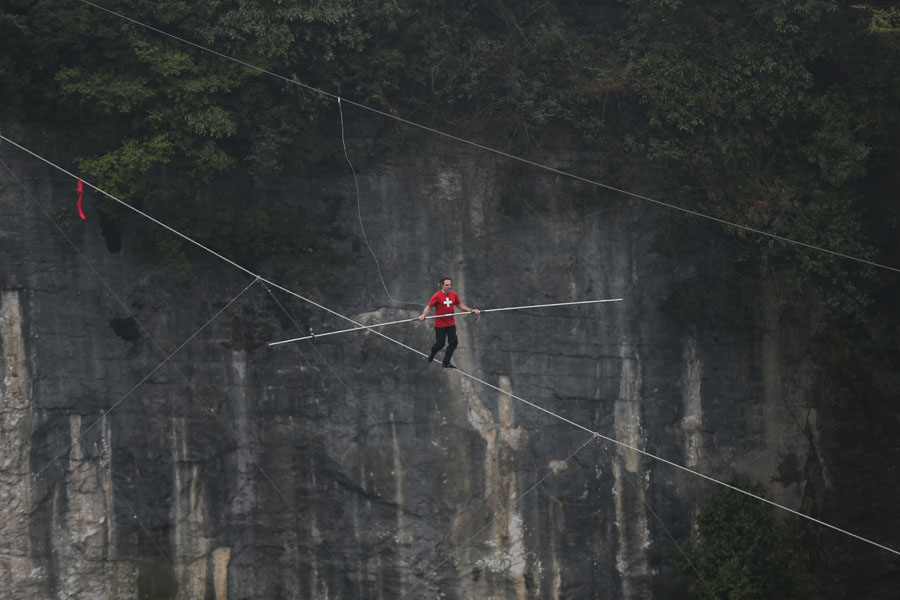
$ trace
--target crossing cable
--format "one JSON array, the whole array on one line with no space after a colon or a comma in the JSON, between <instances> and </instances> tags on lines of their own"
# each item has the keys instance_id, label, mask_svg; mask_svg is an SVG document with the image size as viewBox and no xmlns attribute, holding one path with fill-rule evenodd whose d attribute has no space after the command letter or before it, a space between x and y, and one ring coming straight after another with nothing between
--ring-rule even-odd
<instances>
[{"instance_id":1,"label":"crossing cable","mask_svg":"<svg viewBox=\"0 0 900 600\"><path fill-rule=\"evenodd\" d=\"M451 552L426 575L426 577L433 577L444 564L453 559L466 549L482 532L493 524L498 518L496 511L490 520L469 537L462 545ZM519 505L532 491L536 489L548 478L553 474L556 473L556 469L550 468L545 475L515 500L514 506ZM596 440L597 436L592 435L562 462L565 466L579 453L592 442ZM421 585L417 584L406 593L410 595ZM420 578L420 582L427 583L424 578ZM437 548L436 544L432 549Z\"/></svg>"},{"instance_id":2,"label":"crossing cable","mask_svg":"<svg viewBox=\"0 0 900 600\"><path fill-rule=\"evenodd\" d=\"M35 479L64 454L106 416L115 409L167 362L202 331L258 281L255 279L211 318L205 323L168 356L139 319L135 317L131 310L104 278L59 225L8 165L0 157L0 163L25 192L33 204L38 207L69 245L78 257L84 262L94 275L131 318L157 351L165 357L159 364L111 407L102 411L101 416L82 431L80 435L70 442L68 446L53 458L39 471L34 475Z\"/></svg>"},{"instance_id":3,"label":"crossing cable","mask_svg":"<svg viewBox=\"0 0 900 600\"><path fill-rule=\"evenodd\" d=\"M572 179L676 211L786 243L825 253L852 261L895 272L900 273L900 268L890 266L807 243L673 204L584 177L509 153L400 117L348 99L244 61L137 20L87 0L76 0L83 4L93 7L126 21L224 59L285 82L373 113L457 142L525 164L564 177Z\"/></svg>"},{"instance_id":4,"label":"crossing cable","mask_svg":"<svg viewBox=\"0 0 900 600\"><path fill-rule=\"evenodd\" d=\"M328 367L332 373L348 392L357 404L363 411L370 420L371 418L363 405L359 400L354 392L339 374L337 370L327 359L318 348L313 341L310 341L310 345L314 351L319 357ZM492 519L467 539L465 543L431 570L431 577L449 560L455 557L461 552L483 531L494 523L498 517L496 512L492 512ZM516 504L521 503L524 499L527 496L551 475L558 471L551 467L544 476L516 500ZM292 316L267 286L263 284L265 289L282 311L297 329L302 329ZM416 475L423 487L431 498L434 503L436 503L447 519L449 523L451 521L450 516L443 507L442 503L434 497L427 485ZM591 436L561 463L566 466L581 450L593 441L597 439L596 436ZM419 577L413 573L413 577L417 578L419 582L415 584L405 593L408 595L423 585L427 584L426 578ZM410 564L414 564L422 554L420 553L410 561ZM440 542L431 548L436 549ZM504 309L492 309L495 310L506 310ZM546 306L556 306L556 304ZM364 327L354 329L364 329ZM415 474L415 470L410 471ZM386 436L382 435L387 441Z\"/></svg>"},{"instance_id":5,"label":"crossing cable","mask_svg":"<svg viewBox=\"0 0 900 600\"><path fill-rule=\"evenodd\" d=\"M456 368L459 374L482 384L545 413L550 416L607 441L706 480L737 492L858 540L899 556L899 551L851 532L737 487L695 470L602 434L483 380ZM187 236L85 180L84 184L129 209L159 225L172 233L264 283L360 327L366 326L300 294L262 277ZM0 134L0 138L18 148L75 179L80 179L62 167L56 164ZM425 353L378 331L370 328L372 333L423 357L428 357ZM439 368L438 363L432 363Z\"/></svg>"},{"instance_id":6,"label":"crossing cable","mask_svg":"<svg viewBox=\"0 0 900 600\"><path fill-rule=\"evenodd\" d=\"M310 342L310 346L318 357L329 369L334 377L340 382L373 425L378 425L368 412L363 404L352 389L340 375L336 369L314 343ZM267 285L263 284L265 289L268 294L284 314L297 329L302 329L293 316L282 304ZM444 509L442 504L430 491L427 485L419 478L414 469L408 469L414 474L433 501L441 510L446 518L450 521L450 516ZM391 442L380 429L376 428L387 442Z\"/></svg>"},{"instance_id":7,"label":"crossing cable","mask_svg":"<svg viewBox=\"0 0 900 600\"><path fill-rule=\"evenodd\" d=\"M104 416L112 412L128 398L142 385L209 325L214 321L248 290L256 282L255 279L218 311L174 350L170 353L154 368L149 372L124 395L108 409L101 411L101 415L86 428L60 452L56 455L42 468L33 477L38 478L47 468L71 449L74 444L80 440L99 423L101 422Z\"/></svg>"},{"instance_id":8,"label":"crossing cable","mask_svg":"<svg viewBox=\"0 0 900 600\"><path fill-rule=\"evenodd\" d=\"M683 549L662 520L652 508L650 504L642 494L640 489L637 484L632 478L628 476L626 467L623 472L623 478L626 479L635 491L636 495L640 498L646 509L654 518L672 542L678 551L694 572L712 597L716 600L718 600L718 597L700 572L698 568ZM607 445L603 444L604 449L610 457L611 463L615 463L617 459L614 454L610 451Z\"/></svg>"},{"instance_id":9,"label":"crossing cable","mask_svg":"<svg viewBox=\"0 0 900 600\"><path fill-rule=\"evenodd\" d=\"M232 438L237 444L241 443L240 437L222 418L204 398L202 394L196 389L192 381L176 366L176 369L188 383L195 392L201 398L208 409L222 427ZM254 462L254 465L269 483L276 492L286 506L293 506L293 502L270 475L258 462ZM341 562L331 549L329 544L323 538L317 541L318 546L324 548L326 552L331 558L334 563L339 565L348 578L353 578L342 560ZM259 282L267 289L261 278L257 277L255 282ZM295 510L294 514L300 517L300 512Z\"/></svg>"},{"instance_id":10,"label":"crossing cable","mask_svg":"<svg viewBox=\"0 0 900 600\"><path fill-rule=\"evenodd\" d=\"M465 543L433 568L427 577L433 576L446 562L459 554L483 531L494 523L498 517L494 511L491 519L482 527L467 539ZM367 416L371 418L352 390L317 347L314 342L310 340L310 345L323 362L328 366L332 373L347 390ZM269 294L283 312L297 329L302 329L292 316L267 286L263 284ZM553 469L549 469L545 475L516 500L517 505L553 473L557 472ZM564 466L568 464L581 450L598 438L592 435L580 446L563 461ZM426 578L421 578L413 574L419 581L406 592L409 596L422 585L427 584ZM450 518L439 501L431 493L427 485L423 487L442 511L449 522ZM587 302L578 302L574 303L563 303L549 304L543 306L554 306L572 304L583 304ZM493 311L510 310L517 308L530 308L528 307L509 307L498 309L488 309ZM411 560L409 564L414 564L418 559L421 553ZM321 336L311 336L301 339L308 340ZM366 327L353 328L353 330L365 329ZM606 302L605 300L588 302ZM436 548L440 542L432 548ZM486 309L480 312L487 312Z\"/></svg>"},{"instance_id":11,"label":"crossing cable","mask_svg":"<svg viewBox=\"0 0 900 600\"><path fill-rule=\"evenodd\" d=\"M176 566L174 559L160 546L149 529L138 515L138 512L131 502L129 502L115 483L113 476L110 474L109 481L118 501L123 502L131 514L133 519L144 532L152 544L163 558L174 570ZM113 527L110 519L108 527Z\"/></svg>"},{"instance_id":12,"label":"crossing cable","mask_svg":"<svg viewBox=\"0 0 900 600\"><path fill-rule=\"evenodd\" d=\"M385 292L390 300L397 304L416 305L420 303L397 300L393 297L386 286L377 256L371 246L364 227L361 212L361 199L358 180L356 171L350 159L345 141L343 112L341 105L341 98L338 96L337 101L340 116L341 134L341 138L344 155L353 175L356 195L357 214L360 228L364 240L368 249L374 260L376 268L378 274Z\"/></svg>"},{"instance_id":13,"label":"crossing cable","mask_svg":"<svg viewBox=\"0 0 900 600\"><path fill-rule=\"evenodd\" d=\"M40 203L1 158L0 163L20 186L32 201L51 222L57 230L111 295L134 321L153 346L162 354L166 354L160 345L103 277ZM240 444L241 440L235 431L229 426L195 386L193 382L174 362L173 367L186 382L191 389L203 403L211 414L236 443ZM55 457L32 478L36 479L55 461L68 451L92 428L125 399L124 397L111 408L102 412L101 416L70 443L68 447ZM259 463L254 463L255 466L287 505L292 505L285 493L264 468ZM336 563L341 564L345 574L350 575L330 549L327 543L320 541L321 545ZM258 277L228 304L232 304L254 284L260 281ZM147 528L134 511L131 512L141 528L150 535ZM203 326L204 328L228 307L226 306ZM173 561L160 549L161 554L169 561ZM144 380L127 393L131 394ZM172 357L168 356L156 369ZM151 541L159 549L158 544L151 537ZM111 478L111 483L116 487Z\"/></svg>"},{"instance_id":14,"label":"crossing cable","mask_svg":"<svg viewBox=\"0 0 900 600\"><path fill-rule=\"evenodd\" d=\"M381 327L418 321L420 317L414 317L405 319L350 328L336 331L332 331L274 342L269 343L268 347L317 338L362 330L377 327ZM514 310L574 305L593 304L599 303L618 302L624 300L621 298L609 299L593 300L522 306L487 309L479 309L480 313L496 312ZM451 315L446 314L442 315L430 315L422 318L426 320L453 317L459 317L472 314L472 312L456 312Z\"/></svg>"},{"instance_id":15,"label":"crossing cable","mask_svg":"<svg viewBox=\"0 0 900 600\"><path fill-rule=\"evenodd\" d=\"M139 320L135 317L126 304L115 292L105 279L99 273L83 254L40 202L34 196L8 165L0 157L0 163L13 179L23 190L30 199L41 211L68 243L76 254L83 261L111 295L124 309L141 330L153 344L161 354L166 354L156 342ZM143 521L138 517L137 510L124 497L115 482L114 478L110 476L110 484L120 500L124 502L135 520L148 537L150 541L167 563L174 565L174 561L159 545ZM66 452L73 447L75 443L79 442L87 430L83 430L63 452ZM109 416L110 410L103 411L103 413L98 421ZM56 460L59 456L51 460L47 466Z\"/></svg>"},{"instance_id":16,"label":"crossing cable","mask_svg":"<svg viewBox=\"0 0 900 600\"><path fill-rule=\"evenodd\" d=\"M805 514L753 493L737 487L695 470L602 434L550 411L529 401L463 371L455 369L462 375L526 404L573 426L595 435L604 440L693 475L750 497L833 530L887 551L900 557L900 551L894 549Z\"/></svg>"},{"instance_id":17,"label":"crossing cable","mask_svg":"<svg viewBox=\"0 0 900 600\"><path fill-rule=\"evenodd\" d=\"M320 309L360 327L366 326L323 305L265 278L208 247L126 202L74 174L57 164L29 149L17 143L0 133L0 139L30 155L76 180L81 180L84 186L92 189L131 211L147 219L180 238L208 253L239 270L272 287L291 295ZM422 352L389 337L371 328L373 333L418 354L425 356Z\"/></svg>"},{"instance_id":18,"label":"crossing cable","mask_svg":"<svg viewBox=\"0 0 900 600\"><path fill-rule=\"evenodd\" d=\"M333 376L338 380L347 391L367 417L371 420L371 416L351 388L339 374L336 368L330 363L322 352L318 348L314 342L310 341L310 345L316 354L331 371ZM432 493L427 485L416 474L415 470L410 469L432 500L443 513L449 524L453 520L444 508L443 503L438 500ZM296 328L301 329L299 325L288 311L267 286L263 284L269 294L289 320L293 323ZM411 574L418 580L406 594L410 594L412 590L416 589L427 582L413 573ZM385 440L389 441L381 430L377 429ZM418 559L418 555L409 562L412 564ZM491 522L497 519L495 515ZM399 527L393 530L398 531Z\"/></svg>"}]
</instances>

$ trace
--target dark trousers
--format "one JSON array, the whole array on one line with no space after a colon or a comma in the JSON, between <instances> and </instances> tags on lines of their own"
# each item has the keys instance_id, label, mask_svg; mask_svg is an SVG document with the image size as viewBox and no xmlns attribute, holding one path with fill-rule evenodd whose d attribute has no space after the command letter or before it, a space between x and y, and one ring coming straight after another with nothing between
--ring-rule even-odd
<instances>
[{"instance_id":1,"label":"dark trousers","mask_svg":"<svg viewBox=\"0 0 900 600\"><path fill-rule=\"evenodd\" d=\"M442 362L446 365L449 364L453 353L458 345L458 340L455 325L445 327L435 327L435 334L436 340L431 349L431 356L434 357L440 349L444 346L446 341L449 340Z\"/></svg>"}]
</instances>

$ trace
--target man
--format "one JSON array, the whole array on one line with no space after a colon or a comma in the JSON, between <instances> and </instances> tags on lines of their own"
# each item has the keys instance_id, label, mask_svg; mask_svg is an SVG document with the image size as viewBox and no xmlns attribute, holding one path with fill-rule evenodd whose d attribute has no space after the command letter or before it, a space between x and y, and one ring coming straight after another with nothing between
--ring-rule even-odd
<instances>
[{"instance_id":1,"label":"man","mask_svg":"<svg viewBox=\"0 0 900 600\"><path fill-rule=\"evenodd\" d=\"M470 308L463 304L457 294L451 290L452 282L450 278L445 277L440 280L440 290L433 295L417 320L423 321L433 306L438 316L435 320L435 328L436 340L428 357L429 364L433 360L437 352L444 346L445 342L450 340L441 363L444 368L457 368L450 362L453 353L458 344L454 317L441 315L454 315L454 306L459 306L461 310L479 315L481 310Z\"/></svg>"}]
</instances>

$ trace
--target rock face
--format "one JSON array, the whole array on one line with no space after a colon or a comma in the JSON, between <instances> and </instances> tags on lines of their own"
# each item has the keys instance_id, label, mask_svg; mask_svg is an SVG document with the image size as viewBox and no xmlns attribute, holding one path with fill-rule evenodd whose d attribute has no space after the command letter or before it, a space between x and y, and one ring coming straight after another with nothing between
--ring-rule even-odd
<instances>
[{"instance_id":1,"label":"rock face","mask_svg":"<svg viewBox=\"0 0 900 600\"><path fill-rule=\"evenodd\" d=\"M773 327L756 336L713 334L715 326L678 326L658 310L670 285L695 268L687 259L665 261L650 250L660 220L670 216L654 206L535 171L524 171L488 155L445 145L398 160L359 165L359 204L349 168L254 188L255 202L300 205L334 214L334 244L354 260L327 283L292 290L358 322L373 323L415 316L445 274L468 306L487 308L622 297L623 303L494 313L457 319L461 344L453 360L464 373L442 370L422 357L434 338L430 325L402 324L381 330L394 341L369 333L353 333L269 348L269 342L353 325L201 252L193 259L191 279L178 281L162 262L139 257L131 244L134 227L157 227L137 218L110 244L89 204L85 223L74 212L74 181L5 147L0 156L11 169L0 174L0 432L0 598L350 599L413 598L678 598L685 590L670 564L673 539L687 535L698 503L714 492L715 485L587 431L724 480L737 472L771 483L775 500L797 508L803 496L816 412L790 410L805 392L804 373L783 368L791 348ZM559 166L610 178L609 157L594 156ZM759 303L760 324L775 312L764 296ZM622 186L642 192L640 179L624 177Z\"/></svg>"}]
</instances>

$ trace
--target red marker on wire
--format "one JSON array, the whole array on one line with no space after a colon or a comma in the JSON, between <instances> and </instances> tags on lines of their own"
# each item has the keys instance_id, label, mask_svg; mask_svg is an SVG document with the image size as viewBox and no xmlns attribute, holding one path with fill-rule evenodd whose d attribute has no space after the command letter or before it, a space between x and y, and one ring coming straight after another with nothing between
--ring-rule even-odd
<instances>
[{"instance_id":1,"label":"red marker on wire","mask_svg":"<svg viewBox=\"0 0 900 600\"><path fill-rule=\"evenodd\" d=\"M78 211L81 219L85 220L86 218L82 208L83 185L82 180L78 179L77 192L78 196L77 205Z\"/></svg>"}]
</instances>

